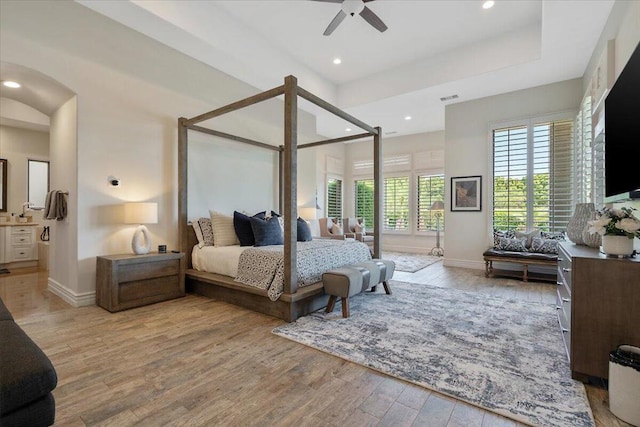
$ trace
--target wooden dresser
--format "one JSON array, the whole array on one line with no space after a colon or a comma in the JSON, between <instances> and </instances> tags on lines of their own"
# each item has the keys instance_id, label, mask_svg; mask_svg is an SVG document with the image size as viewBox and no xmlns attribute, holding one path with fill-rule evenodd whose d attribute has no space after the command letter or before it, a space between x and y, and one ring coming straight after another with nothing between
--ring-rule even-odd
<instances>
[{"instance_id":1,"label":"wooden dresser","mask_svg":"<svg viewBox=\"0 0 640 427\"><path fill-rule=\"evenodd\" d=\"M184 253L152 253L144 255L132 255L134 254L103 256L97 257L96 300L97 305L113 312L185 296L185 262Z\"/></svg>"},{"instance_id":2,"label":"wooden dresser","mask_svg":"<svg viewBox=\"0 0 640 427\"><path fill-rule=\"evenodd\" d=\"M557 303L558 320L569 359L573 379L585 381L590 377L608 378L608 353L621 344L640 346L640 259L621 259L604 256L597 249L576 245L570 242L564 242L559 245Z\"/></svg>"}]
</instances>

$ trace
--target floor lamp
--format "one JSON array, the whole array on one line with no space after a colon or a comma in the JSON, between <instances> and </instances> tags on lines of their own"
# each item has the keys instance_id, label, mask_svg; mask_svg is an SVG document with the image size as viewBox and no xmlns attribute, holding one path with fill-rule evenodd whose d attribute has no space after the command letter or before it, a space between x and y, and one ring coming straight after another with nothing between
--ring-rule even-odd
<instances>
[{"instance_id":1,"label":"floor lamp","mask_svg":"<svg viewBox=\"0 0 640 427\"><path fill-rule=\"evenodd\" d=\"M444 209L444 205L443 201L435 201L431 206L431 211L435 211L434 216L435 214L436 220L436 246L431 250L430 255L437 256L444 256L444 249L440 245L440 219L443 214Z\"/></svg>"}]
</instances>

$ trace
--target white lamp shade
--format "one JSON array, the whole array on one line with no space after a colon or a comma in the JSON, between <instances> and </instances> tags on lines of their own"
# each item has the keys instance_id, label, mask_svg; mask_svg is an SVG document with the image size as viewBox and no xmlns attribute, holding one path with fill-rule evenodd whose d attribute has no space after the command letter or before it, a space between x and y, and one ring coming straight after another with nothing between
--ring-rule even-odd
<instances>
[{"instance_id":1,"label":"white lamp shade","mask_svg":"<svg viewBox=\"0 0 640 427\"><path fill-rule=\"evenodd\" d=\"M124 222L128 224L156 224L158 220L158 216L157 203L143 202L124 203Z\"/></svg>"},{"instance_id":2,"label":"white lamp shade","mask_svg":"<svg viewBox=\"0 0 640 427\"><path fill-rule=\"evenodd\" d=\"M316 217L317 211L315 207L302 207L298 209L300 217L307 220L316 219Z\"/></svg>"}]
</instances>

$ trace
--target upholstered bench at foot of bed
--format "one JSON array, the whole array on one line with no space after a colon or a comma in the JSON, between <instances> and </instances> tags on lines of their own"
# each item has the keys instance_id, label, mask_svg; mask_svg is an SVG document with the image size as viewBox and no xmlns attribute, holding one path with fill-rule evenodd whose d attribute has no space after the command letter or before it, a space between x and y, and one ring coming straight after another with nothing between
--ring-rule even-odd
<instances>
[{"instance_id":1,"label":"upholstered bench at foot of bed","mask_svg":"<svg viewBox=\"0 0 640 427\"><path fill-rule=\"evenodd\" d=\"M330 297L326 310L327 313L333 311L337 298L341 297L343 317L349 317L349 297L365 291L371 287L373 292L379 283L383 284L386 294L391 294L391 290L388 282L392 277L395 270L395 264L393 261L374 259L332 270L323 274L323 278L324 290Z\"/></svg>"}]
</instances>

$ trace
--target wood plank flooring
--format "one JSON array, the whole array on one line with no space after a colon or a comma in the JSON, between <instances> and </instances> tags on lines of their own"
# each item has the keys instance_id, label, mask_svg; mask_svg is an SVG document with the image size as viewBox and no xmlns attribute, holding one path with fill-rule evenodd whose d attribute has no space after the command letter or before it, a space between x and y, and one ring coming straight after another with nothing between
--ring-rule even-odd
<instances>
[{"instance_id":1,"label":"wood plank flooring","mask_svg":"<svg viewBox=\"0 0 640 427\"><path fill-rule=\"evenodd\" d=\"M0 276L0 296L21 326L51 359L58 373L59 382L54 394L56 401L56 426L200 425L359 426L516 426L523 425L465 403L390 377L271 334L271 330L283 321L196 295L117 313L110 313L97 307L72 308L47 290L47 273L31 269ZM394 279L554 304L554 285L503 279L485 279L482 271L443 267L439 262L415 273L396 272ZM598 426L628 426L609 413L606 390L588 385L587 390Z\"/></svg>"}]
</instances>

